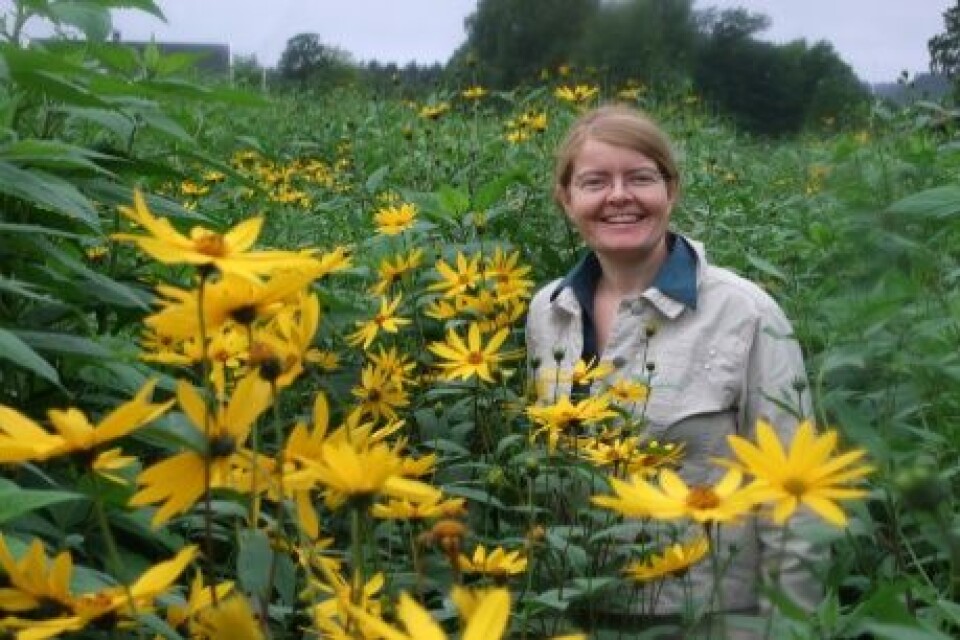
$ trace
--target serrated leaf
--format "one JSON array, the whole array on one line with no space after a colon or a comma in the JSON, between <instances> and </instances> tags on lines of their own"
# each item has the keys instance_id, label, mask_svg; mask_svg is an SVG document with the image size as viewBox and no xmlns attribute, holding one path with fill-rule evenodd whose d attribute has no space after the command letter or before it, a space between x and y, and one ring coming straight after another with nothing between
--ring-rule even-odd
<instances>
[{"instance_id":1,"label":"serrated leaf","mask_svg":"<svg viewBox=\"0 0 960 640\"><path fill-rule=\"evenodd\" d=\"M0 357L14 363L20 367L28 370L58 386L61 386L59 375L52 366L25 343L12 333L4 329L0 329Z\"/></svg>"},{"instance_id":2,"label":"serrated leaf","mask_svg":"<svg viewBox=\"0 0 960 640\"><path fill-rule=\"evenodd\" d=\"M60 178L41 171L22 169L7 162L0 161L0 193L4 193L83 222L93 230L99 230L99 218L93 206L88 199L79 192L74 185Z\"/></svg>"}]
</instances>

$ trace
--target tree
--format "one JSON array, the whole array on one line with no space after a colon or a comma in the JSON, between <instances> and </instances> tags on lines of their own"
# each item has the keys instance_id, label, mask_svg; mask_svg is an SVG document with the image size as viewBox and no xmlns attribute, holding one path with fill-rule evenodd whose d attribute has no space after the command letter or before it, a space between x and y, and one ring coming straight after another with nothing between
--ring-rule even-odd
<instances>
[{"instance_id":1,"label":"tree","mask_svg":"<svg viewBox=\"0 0 960 640\"><path fill-rule=\"evenodd\" d=\"M712 103L728 114L738 125L751 132L766 135L797 134L804 126L818 125L826 118L839 122L847 122L859 115L858 108L866 102L869 94L849 66L842 61L828 42L819 42L811 47L802 39L779 46L754 37L770 25L766 16L738 9L708 15L705 23L708 32L698 56L695 87Z\"/></svg>"},{"instance_id":2,"label":"tree","mask_svg":"<svg viewBox=\"0 0 960 640\"><path fill-rule=\"evenodd\" d=\"M958 0L955 6L946 10L943 15L945 31L931 38L928 42L928 49L930 56L930 70L934 73L939 73L955 80L960 76L960 0Z\"/></svg>"},{"instance_id":3,"label":"tree","mask_svg":"<svg viewBox=\"0 0 960 640\"><path fill-rule=\"evenodd\" d=\"M467 40L454 58L461 66L465 58L472 57L477 65L480 80L486 85L509 88L536 78L542 69L550 69L569 61L588 19L596 10L600 0L480 0L477 11L466 19Z\"/></svg>"},{"instance_id":4,"label":"tree","mask_svg":"<svg viewBox=\"0 0 960 640\"><path fill-rule=\"evenodd\" d=\"M278 70L281 78L296 83L302 88L309 86L323 88L345 84L355 78L356 70L350 54L338 48L322 44L319 34L313 33L301 33L289 39L278 63Z\"/></svg>"},{"instance_id":5,"label":"tree","mask_svg":"<svg viewBox=\"0 0 960 640\"><path fill-rule=\"evenodd\" d=\"M616 83L632 79L655 85L675 84L691 76L697 42L699 38L697 20L692 0L631 0L622 2L602 4L589 24L578 48L577 61L581 66L593 66L605 70L609 82Z\"/></svg>"},{"instance_id":6,"label":"tree","mask_svg":"<svg viewBox=\"0 0 960 640\"><path fill-rule=\"evenodd\" d=\"M259 63L256 54L244 55L238 55L233 56L232 66L233 82L238 86L249 88L262 88L265 80L265 70Z\"/></svg>"}]
</instances>

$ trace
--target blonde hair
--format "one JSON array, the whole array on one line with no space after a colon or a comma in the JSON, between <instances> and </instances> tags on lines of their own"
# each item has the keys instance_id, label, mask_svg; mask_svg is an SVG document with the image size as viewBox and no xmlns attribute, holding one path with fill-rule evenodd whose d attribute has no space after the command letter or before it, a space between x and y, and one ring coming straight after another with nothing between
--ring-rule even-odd
<instances>
[{"instance_id":1,"label":"blonde hair","mask_svg":"<svg viewBox=\"0 0 960 640\"><path fill-rule=\"evenodd\" d=\"M621 104L610 104L598 107L581 115L571 126L564 139L557 148L554 172L554 199L561 204L563 194L570 184L575 160L588 139L639 152L653 160L664 177L668 191L673 196L679 191L680 178L669 138L650 116L632 107Z\"/></svg>"}]
</instances>

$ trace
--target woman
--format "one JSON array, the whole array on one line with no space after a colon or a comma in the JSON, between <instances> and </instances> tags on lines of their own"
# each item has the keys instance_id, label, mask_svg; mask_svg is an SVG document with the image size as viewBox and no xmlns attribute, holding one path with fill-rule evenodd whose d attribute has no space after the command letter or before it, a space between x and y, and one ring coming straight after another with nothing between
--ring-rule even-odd
<instances>
[{"instance_id":1,"label":"woman","mask_svg":"<svg viewBox=\"0 0 960 640\"><path fill-rule=\"evenodd\" d=\"M788 321L776 303L756 285L708 261L702 245L670 230L670 219L680 191L680 178L668 138L650 118L626 106L604 106L580 116L557 151L554 197L590 251L569 273L541 289L532 301L527 322L527 347L531 362L559 366L562 375L544 376L555 385L548 398L571 393L567 372L580 360L610 363L619 377L650 381L651 391L643 413L648 438L684 443L685 457L678 474L689 484L712 484L723 473L711 459L728 454L726 435L735 434L751 437L758 417L773 423L784 442L790 440L799 415L809 415L809 402L803 393L805 375L802 357ZM809 546L794 537L782 553L778 529L759 521L725 528L723 548L736 547L720 587L723 612L756 614L763 604L758 584L761 571L768 575L776 555L781 589L798 604L811 609L819 599L819 589L803 562L813 557ZM677 581L666 584L653 613L668 617L683 611L685 597ZM706 601L714 585L709 561L692 568L693 600ZM633 610L614 610L599 616L599 626L630 628Z\"/></svg>"}]
</instances>

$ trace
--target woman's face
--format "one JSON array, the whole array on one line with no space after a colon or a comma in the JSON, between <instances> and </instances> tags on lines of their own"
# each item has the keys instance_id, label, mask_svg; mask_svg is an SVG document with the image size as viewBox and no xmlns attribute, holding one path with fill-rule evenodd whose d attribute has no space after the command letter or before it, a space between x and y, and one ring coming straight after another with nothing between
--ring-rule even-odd
<instances>
[{"instance_id":1,"label":"woman's face","mask_svg":"<svg viewBox=\"0 0 960 640\"><path fill-rule=\"evenodd\" d=\"M665 255L667 231L674 198L655 162L641 152L588 138L573 162L570 183L563 192L560 199L567 216L576 227L585 243L601 257L619 260L629 259L643 261Z\"/></svg>"}]
</instances>

